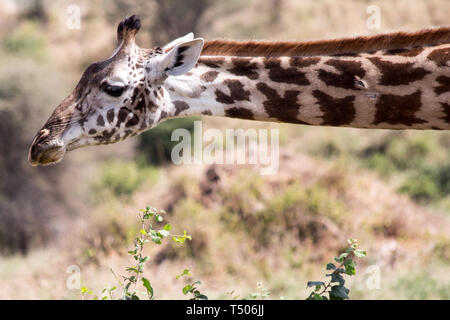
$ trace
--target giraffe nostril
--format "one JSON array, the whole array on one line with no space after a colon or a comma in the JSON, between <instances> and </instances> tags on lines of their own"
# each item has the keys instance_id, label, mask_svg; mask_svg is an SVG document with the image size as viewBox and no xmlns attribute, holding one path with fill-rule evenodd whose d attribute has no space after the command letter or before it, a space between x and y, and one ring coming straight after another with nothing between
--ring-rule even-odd
<instances>
[{"instance_id":1,"label":"giraffe nostril","mask_svg":"<svg viewBox=\"0 0 450 320\"><path fill-rule=\"evenodd\" d=\"M30 148L29 150L28 157L28 161L34 166L38 164L41 153L41 148L38 144L34 143L33 143Z\"/></svg>"}]
</instances>

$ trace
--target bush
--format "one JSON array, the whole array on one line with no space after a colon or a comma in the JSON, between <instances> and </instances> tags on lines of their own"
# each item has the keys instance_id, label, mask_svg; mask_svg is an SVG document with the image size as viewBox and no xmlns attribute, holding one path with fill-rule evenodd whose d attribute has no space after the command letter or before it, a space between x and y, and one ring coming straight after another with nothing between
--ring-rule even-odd
<instances>
[{"instance_id":1,"label":"bush","mask_svg":"<svg viewBox=\"0 0 450 320\"><path fill-rule=\"evenodd\" d=\"M93 183L94 194L97 194L106 191L111 193L115 196L129 196L139 188L145 181L155 181L158 176L158 170L150 167L140 165L135 162L128 162L116 160L111 160L104 163L101 168L101 173L99 179Z\"/></svg>"},{"instance_id":2,"label":"bush","mask_svg":"<svg viewBox=\"0 0 450 320\"><path fill-rule=\"evenodd\" d=\"M377 145L367 148L361 152L361 156L365 161L366 166L377 171L383 175L388 176L394 172L403 171L410 169L414 169L423 166L430 154L433 154L436 148L435 141L426 135L410 135L396 133L387 135L383 141Z\"/></svg>"},{"instance_id":3,"label":"bush","mask_svg":"<svg viewBox=\"0 0 450 320\"><path fill-rule=\"evenodd\" d=\"M25 56L34 58L40 60L45 59L45 44L44 39L41 34L37 31L38 29L36 23L28 21L23 23L18 27L9 35L3 40L2 45L3 49L8 53L16 55L20 54Z\"/></svg>"},{"instance_id":4,"label":"bush","mask_svg":"<svg viewBox=\"0 0 450 320\"><path fill-rule=\"evenodd\" d=\"M180 141L171 141L171 136L173 131L178 128L183 128L188 130L192 135L194 128L194 121L199 120L199 118L193 117L188 117L186 118L174 119L168 120L160 124L156 127L144 133L139 136L138 150L140 155L144 157L147 163L154 165L161 165L171 160L171 154L172 148Z\"/></svg>"},{"instance_id":5,"label":"bush","mask_svg":"<svg viewBox=\"0 0 450 320\"><path fill-rule=\"evenodd\" d=\"M449 196L450 192L450 165L444 164L445 165L434 167L427 167L419 169L416 173L408 178L399 189L399 192L408 194L417 201L428 202Z\"/></svg>"}]
</instances>

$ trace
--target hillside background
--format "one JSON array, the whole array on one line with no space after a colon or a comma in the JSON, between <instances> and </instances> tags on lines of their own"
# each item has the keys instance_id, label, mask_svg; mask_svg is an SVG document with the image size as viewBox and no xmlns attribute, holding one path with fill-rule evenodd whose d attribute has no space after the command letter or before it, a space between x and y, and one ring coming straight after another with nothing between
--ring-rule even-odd
<instances>
[{"instance_id":1,"label":"hillside background","mask_svg":"<svg viewBox=\"0 0 450 320\"><path fill-rule=\"evenodd\" d=\"M89 63L108 58L114 49L116 25L126 14L138 13L144 23L136 41L143 47L160 45L192 31L205 38L292 40L323 39L403 30L410 31L449 23L450 1L446 0L160 0L70 1L8 0L0 3L0 299L80 299L79 291L66 289L67 268L72 265L80 266L82 283L97 293L116 284L109 268L121 274L132 262L127 254L139 228L136 215L140 208L150 205L167 211L167 218L174 227L188 230L194 238L183 247L169 244L151 246L147 253L152 257L145 275L152 281L157 298L182 298L183 281L174 278L187 267L202 284L201 289L211 298L231 298L230 291L243 298L256 291L259 280L271 293L270 299L304 299L308 295L306 281L324 279L324 265L346 246L346 238L357 238L369 256L358 265L357 275L349 284L351 297L357 299L450 299L450 132L367 130L290 125L208 117L202 118L204 128L280 128L280 169L276 176L261 176L254 166L175 166L168 161L170 132L177 127L192 129L192 119L169 121L138 137L115 145L82 149L69 153L62 163L54 166L31 168L27 162L27 150L34 136L58 103L70 92ZM381 11L381 29L369 30L366 23L369 5L377 5ZM79 5L82 20L79 30L66 27L69 5ZM370 266L380 268L380 289L367 289Z\"/></svg>"}]
</instances>

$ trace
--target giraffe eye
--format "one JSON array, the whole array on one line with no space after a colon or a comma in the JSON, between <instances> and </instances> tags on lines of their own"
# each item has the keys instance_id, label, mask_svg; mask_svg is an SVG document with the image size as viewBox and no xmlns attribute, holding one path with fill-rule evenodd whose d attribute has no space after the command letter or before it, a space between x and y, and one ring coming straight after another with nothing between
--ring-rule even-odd
<instances>
[{"instance_id":1,"label":"giraffe eye","mask_svg":"<svg viewBox=\"0 0 450 320\"><path fill-rule=\"evenodd\" d=\"M109 84L105 86L103 90L109 95L116 97L117 97L121 96L125 88L124 86L116 85L109 85Z\"/></svg>"}]
</instances>

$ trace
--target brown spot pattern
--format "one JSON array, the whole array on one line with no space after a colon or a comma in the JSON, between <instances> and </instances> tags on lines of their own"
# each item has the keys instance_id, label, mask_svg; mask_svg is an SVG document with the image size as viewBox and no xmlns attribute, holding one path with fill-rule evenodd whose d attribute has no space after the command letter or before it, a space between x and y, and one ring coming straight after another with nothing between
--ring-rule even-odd
<instances>
[{"instance_id":1,"label":"brown spot pattern","mask_svg":"<svg viewBox=\"0 0 450 320\"><path fill-rule=\"evenodd\" d=\"M445 114L441 119L442 119L448 123L450 123L450 104L448 103L441 103L441 105Z\"/></svg>"},{"instance_id":2,"label":"brown spot pattern","mask_svg":"<svg viewBox=\"0 0 450 320\"><path fill-rule=\"evenodd\" d=\"M97 121L96 122L98 126L104 126L105 123L102 115L100 115L97 117Z\"/></svg>"},{"instance_id":3,"label":"brown spot pattern","mask_svg":"<svg viewBox=\"0 0 450 320\"><path fill-rule=\"evenodd\" d=\"M300 106L297 102L297 98L300 92L296 90L287 90L282 98L275 89L271 88L266 84L262 82L258 82L256 88L267 97L267 100L262 103L264 107L269 116L269 117L277 119L283 122L291 123L306 124L308 123L297 119L299 112Z\"/></svg>"},{"instance_id":4,"label":"brown spot pattern","mask_svg":"<svg viewBox=\"0 0 450 320\"><path fill-rule=\"evenodd\" d=\"M244 76L250 79L254 80L258 79L259 75L257 71L254 71L258 69L258 68L256 63L251 63L249 59L243 58L233 58L232 60L233 68L226 70L233 74L239 76Z\"/></svg>"},{"instance_id":5,"label":"brown spot pattern","mask_svg":"<svg viewBox=\"0 0 450 320\"><path fill-rule=\"evenodd\" d=\"M189 105L186 102L178 100L176 101L174 101L175 111L175 115L177 115L181 113L183 111L189 109Z\"/></svg>"},{"instance_id":6,"label":"brown spot pattern","mask_svg":"<svg viewBox=\"0 0 450 320\"><path fill-rule=\"evenodd\" d=\"M289 59L289 63L291 67L295 67L300 68L308 67L312 65L317 64L321 59L318 57L292 57Z\"/></svg>"},{"instance_id":7,"label":"brown spot pattern","mask_svg":"<svg viewBox=\"0 0 450 320\"><path fill-rule=\"evenodd\" d=\"M272 81L276 82L292 84L301 85L305 86L310 84L309 80L306 78L305 73L300 71L296 68L290 67L285 69L281 66L281 62L279 59L272 58L265 60L265 66L269 71L269 77Z\"/></svg>"},{"instance_id":8,"label":"brown spot pattern","mask_svg":"<svg viewBox=\"0 0 450 320\"><path fill-rule=\"evenodd\" d=\"M376 111L374 123L376 125L383 123L394 124L402 124L410 126L414 124L419 124L427 122L416 117L415 113L421 109L421 91L419 90L409 95L393 95L389 94L381 95L376 104Z\"/></svg>"},{"instance_id":9,"label":"brown spot pattern","mask_svg":"<svg viewBox=\"0 0 450 320\"><path fill-rule=\"evenodd\" d=\"M380 84L383 85L393 86L400 85L406 85L410 83L415 81L422 80L431 71L428 71L423 68L414 67L414 63L396 63L385 61L378 57L373 57L368 59L380 70L381 74Z\"/></svg>"},{"instance_id":10,"label":"brown spot pattern","mask_svg":"<svg viewBox=\"0 0 450 320\"><path fill-rule=\"evenodd\" d=\"M216 79L219 74L219 72L215 71L208 71L201 75L200 79L206 82L212 82Z\"/></svg>"},{"instance_id":11,"label":"brown spot pattern","mask_svg":"<svg viewBox=\"0 0 450 320\"><path fill-rule=\"evenodd\" d=\"M363 78L366 72L362 67L362 63L358 61L350 61L335 59L331 59L324 64L332 66L337 69L339 73L329 72L323 69L319 70L319 78L327 85L341 88L350 89L358 89L355 85L355 76L358 76L359 78Z\"/></svg>"},{"instance_id":12,"label":"brown spot pattern","mask_svg":"<svg viewBox=\"0 0 450 320\"><path fill-rule=\"evenodd\" d=\"M115 112L114 109L110 109L107 111L107 115L106 116L109 123L112 123L114 119Z\"/></svg>"},{"instance_id":13,"label":"brown spot pattern","mask_svg":"<svg viewBox=\"0 0 450 320\"><path fill-rule=\"evenodd\" d=\"M255 118L254 117L252 111L248 109L239 107L235 107L225 110L225 115L228 117L234 118L247 119L251 120Z\"/></svg>"},{"instance_id":14,"label":"brown spot pattern","mask_svg":"<svg viewBox=\"0 0 450 320\"><path fill-rule=\"evenodd\" d=\"M437 76L436 80L440 85L434 88L437 95L439 95L450 91L450 77L444 76L443 75L438 77Z\"/></svg>"},{"instance_id":15,"label":"brown spot pattern","mask_svg":"<svg viewBox=\"0 0 450 320\"><path fill-rule=\"evenodd\" d=\"M340 126L344 125L348 125L354 120L356 111L354 105L355 96L349 96L342 98L335 98L319 90L314 90L312 94L317 99L320 109L323 113L322 120L323 118L323 125Z\"/></svg>"},{"instance_id":16,"label":"brown spot pattern","mask_svg":"<svg viewBox=\"0 0 450 320\"><path fill-rule=\"evenodd\" d=\"M229 96L220 89L216 89L215 93L216 95L216 101L221 103L228 104L232 104L236 101L243 101L245 100L250 101L250 91L244 90L244 85L238 80L234 80L228 79L223 82L223 85L227 86L230 92Z\"/></svg>"},{"instance_id":17,"label":"brown spot pattern","mask_svg":"<svg viewBox=\"0 0 450 320\"><path fill-rule=\"evenodd\" d=\"M447 66L447 65L450 60L450 47L448 47L446 48L436 49L431 52L428 56L427 58L433 61L439 66Z\"/></svg>"},{"instance_id":18,"label":"brown spot pattern","mask_svg":"<svg viewBox=\"0 0 450 320\"><path fill-rule=\"evenodd\" d=\"M126 127L134 126L138 124L139 122L139 117L135 114L133 114L133 117L126 123Z\"/></svg>"},{"instance_id":19,"label":"brown spot pattern","mask_svg":"<svg viewBox=\"0 0 450 320\"><path fill-rule=\"evenodd\" d=\"M129 109L125 107L121 107L118 114L118 118L116 126L119 127L121 123L123 123L126 119L130 111Z\"/></svg>"}]
</instances>

